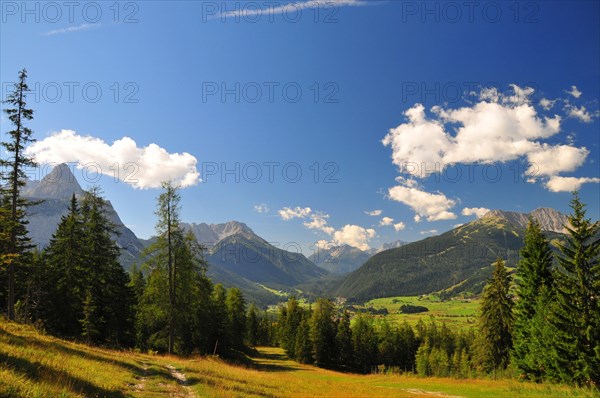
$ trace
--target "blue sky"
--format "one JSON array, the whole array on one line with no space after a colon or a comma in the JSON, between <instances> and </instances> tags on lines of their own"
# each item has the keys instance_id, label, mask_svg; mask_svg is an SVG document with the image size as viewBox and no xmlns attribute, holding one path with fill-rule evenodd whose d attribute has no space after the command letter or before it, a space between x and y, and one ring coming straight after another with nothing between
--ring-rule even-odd
<instances>
[{"instance_id":1,"label":"blue sky","mask_svg":"<svg viewBox=\"0 0 600 398\"><path fill-rule=\"evenodd\" d=\"M364 248L395 240L413 241L474 219L486 209L529 211L542 206L568 211L569 190L577 185L593 219L599 219L599 183L600 7L598 2L431 2L342 0L337 2L226 2L170 1L114 2L79 2L71 9L58 3L1 2L0 74L3 97L21 68L28 68L30 87L37 91L29 100L36 113L31 125L39 142L34 152L44 162L70 161L88 164L88 183L83 169L74 171L84 186L98 182L127 225L142 238L153 234L156 187L165 176L183 181L183 217L186 221L216 223L234 219L248 223L263 238L284 246L297 242L308 255L312 243L321 240L349 243ZM96 182L91 164L98 164L105 175ZM4 118L0 125L3 133L10 127ZM121 179L115 179L115 162Z\"/></svg>"}]
</instances>

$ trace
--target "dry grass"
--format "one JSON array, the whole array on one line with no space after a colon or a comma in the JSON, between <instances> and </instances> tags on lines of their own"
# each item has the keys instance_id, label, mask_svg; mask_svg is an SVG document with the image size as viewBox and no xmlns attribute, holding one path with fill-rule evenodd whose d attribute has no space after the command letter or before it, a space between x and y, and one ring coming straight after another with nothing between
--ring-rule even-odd
<instances>
[{"instance_id":1,"label":"dry grass","mask_svg":"<svg viewBox=\"0 0 600 398\"><path fill-rule=\"evenodd\" d=\"M40 334L31 328L2 320L0 324L0 397L245 397L428 397L546 397L593 397L593 392L560 386L528 384L510 380L463 380L432 378L422 378L406 375L354 375L302 365L287 359L279 348L260 348L260 355L253 358L250 366L233 365L217 358L196 358L188 359L165 356L153 356L132 352L107 350L64 341ZM181 374L185 375L185 382L181 381Z\"/></svg>"}]
</instances>

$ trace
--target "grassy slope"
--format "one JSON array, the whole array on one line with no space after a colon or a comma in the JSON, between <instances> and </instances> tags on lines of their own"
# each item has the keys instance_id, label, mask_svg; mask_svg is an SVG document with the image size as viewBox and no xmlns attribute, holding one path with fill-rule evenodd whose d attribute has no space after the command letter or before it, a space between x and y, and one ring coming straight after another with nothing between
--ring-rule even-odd
<instances>
[{"instance_id":1,"label":"grassy slope","mask_svg":"<svg viewBox=\"0 0 600 398\"><path fill-rule=\"evenodd\" d=\"M305 397L309 396L332 397L445 397L452 396L475 397L591 397L592 393L565 387L529 384L508 380L462 380L383 375L361 376L320 369L288 360L279 348L260 348L261 355L253 359L253 367L231 365L217 358L182 359L174 357L154 356L95 348L41 335L31 328L0 320L0 397L164 397ZM185 383L177 378L186 377Z\"/></svg>"}]
</instances>

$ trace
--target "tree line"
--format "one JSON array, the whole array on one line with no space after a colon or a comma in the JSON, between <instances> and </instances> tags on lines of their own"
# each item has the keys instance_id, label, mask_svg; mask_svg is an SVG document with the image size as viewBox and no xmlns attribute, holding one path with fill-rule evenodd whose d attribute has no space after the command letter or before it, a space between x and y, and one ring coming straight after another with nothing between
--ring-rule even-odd
<instances>
[{"instance_id":1,"label":"tree line","mask_svg":"<svg viewBox=\"0 0 600 398\"><path fill-rule=\"evenodd\" d=\"M492 275L482 293L476 329L454 331L443 325L418 323L415 328L405 323L399 325L391 324L386 318L357 313L353 320L343 307L337 308L331 299L320 298L308 308L293 298L280 308L278 319L278 343L289 356L303 363L313 363L319 366L336 367L364 373L382 369L416 373L423 376L473 377L479 375L493 375L514 376L538 382L545 381L591 386L600 386L600 226L586 217L586 210L578 195L574 192L565 242L558 243L559 254L555 256L538 222L530 218L514 282L502 259L495 261Z\"/></svg>"}]
</instances>

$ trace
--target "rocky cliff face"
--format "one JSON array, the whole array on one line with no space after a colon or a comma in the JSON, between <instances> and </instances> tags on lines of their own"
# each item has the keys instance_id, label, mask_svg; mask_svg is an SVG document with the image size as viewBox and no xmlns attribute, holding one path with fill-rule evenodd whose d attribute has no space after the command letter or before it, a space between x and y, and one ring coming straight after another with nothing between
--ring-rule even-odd
<instances>
[{"instance_id":1,"label":"rocky cliff face","mask_svg":"<svg viewBox=\"0 0 600 398\"><path fill-rule=\"evenodd\" d=\"M542 230L562 233L566 232L564 226L568 224L568 220L567 216L556 210L551 208L539 208L529 213L524 213L499 210L492 210L483 216L484 218L497 217L505 220L510 224L521 229L526 229L530 216L540 223Z\"/></svg>"},{"instance_id":2,"label":"rocky cliff face","mask_svg":"<svg viewBox=\"0 0 600 398\"><path fill-rule=\"evenodd\" d=\"M33 243L41 249L47 246L60 221L61 217L66 214L70 199L74 193L80 200L85 193L67 164L62 164L57 166L39 182L33 181L28 182L23 192L23 197L42 202L28 209L28 231ZM121 263L127 268L136 260L143 249L143 245L131 230L125 226L108 200L105 211L108 218L116 227L119 234L114 239L122 249Z\"/></svg>"}]
</instances>

